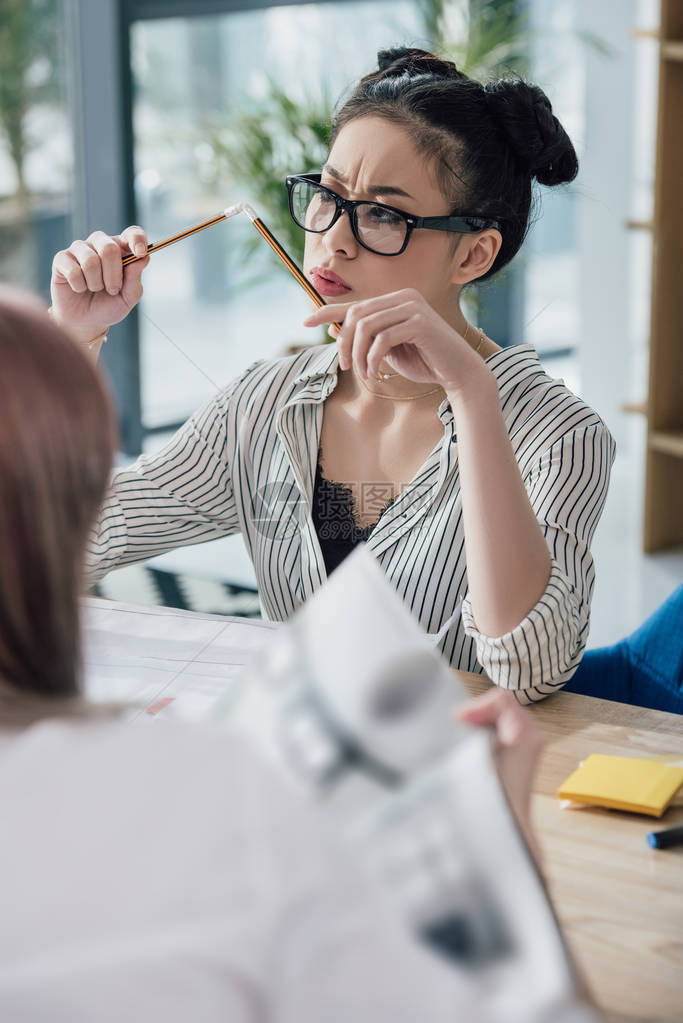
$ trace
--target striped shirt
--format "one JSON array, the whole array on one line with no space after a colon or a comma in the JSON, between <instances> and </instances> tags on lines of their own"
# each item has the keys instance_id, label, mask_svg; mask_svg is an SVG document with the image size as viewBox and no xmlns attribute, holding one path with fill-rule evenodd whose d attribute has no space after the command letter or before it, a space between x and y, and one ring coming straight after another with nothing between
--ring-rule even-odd
<instances>
[{"instance_id":1,"label":"striped shirt","mask_svg":"<svg viewBox=\"0 0 683 1023\"><path fill-rule=\"evenodd\" d=\"M514 691L520 702L534 702L558 690L575 672L586 644L595 573L590 544L605 501L615 450L614 440L601 418L577 396L543 370L533 345L523 344L499 351L485 360L498 385L502 413L528 495L553 558L549 581L537 604L513 630L496 638L478 632L469 598L454 416L447 397L437 409L444 433L422 466L380 517L367 542L400 596L428 633L444 632L437 645L453 668L486 673L494 683ZM111 570L176 548L241 532L255 568L263 617L285 621L325 582L326 571L311 512L324 403L337 384L338 346L326 343L283 358L257 360L195 413L157 453L141 455L131 467L116 471L89 546L89 578L93 582Z\"/></svg>"}]
</instances>

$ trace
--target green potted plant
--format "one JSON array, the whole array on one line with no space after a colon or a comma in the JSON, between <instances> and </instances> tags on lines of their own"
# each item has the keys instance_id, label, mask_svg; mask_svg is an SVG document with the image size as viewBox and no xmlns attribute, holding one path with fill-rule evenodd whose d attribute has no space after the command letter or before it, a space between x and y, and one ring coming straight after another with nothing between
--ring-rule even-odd
<instances>
[{"instance_id":1,"label":"green potted plant","mask_svg":"<svg viewBox=\"0 0 683 1023\"><path fill-rule=\"evenodd\" d=\"M269 76L267 97L262 100L246 100L227 126L210 128L204 137L213 150L213 164L218 174L225 169L236 183L247 186L256 209L273 233L299 266L303 265L304 249L304 232L294 224L289 213L287 192L284 183L286 175L294 170L303 172L321 166L327 156L333 101L324 85L319 96L296 103L275 80ZM253 264L253 254L266 248L258 232L250 231L236 245L235 257L245 266ZM268 279L272 272L289 273L275 253L268 249L266 267L245 280L243 286L258 284ZM330 341L326 327L322 327L323 341Z\"/></svg>"}]
</instances>

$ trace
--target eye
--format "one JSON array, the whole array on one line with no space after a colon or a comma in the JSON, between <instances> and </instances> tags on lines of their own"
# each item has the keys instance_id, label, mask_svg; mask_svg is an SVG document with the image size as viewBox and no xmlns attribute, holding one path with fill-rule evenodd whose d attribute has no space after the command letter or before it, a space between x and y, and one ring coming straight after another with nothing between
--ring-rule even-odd
<instances>
[{"instance_id":1,"label":"eye","mask_svg":"<svg viewBox=\"0 0 683 1023\"><path fill-rule=\"evenodd\" d=\"M371 206L366 208L368 219L374 223L394 226L402 223L402 217L392 211L380 206Z\"/></svg>"}]
</instances>

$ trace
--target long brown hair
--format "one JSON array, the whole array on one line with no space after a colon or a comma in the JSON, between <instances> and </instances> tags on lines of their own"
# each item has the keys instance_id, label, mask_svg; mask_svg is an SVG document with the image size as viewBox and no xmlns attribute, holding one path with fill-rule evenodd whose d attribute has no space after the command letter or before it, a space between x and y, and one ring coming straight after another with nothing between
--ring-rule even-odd
<instances>
[{"instance_id":1,"label":"long brown hair","mask_svg":"<svg viewBox=\"0 0 683 1023\"><path fill-rule=\"evenodd\" d=\"M32 296L0 288L0 721L14 717L12 709L78 703L81 683L79 605L86 541L105 493L116 447L116 429L111 400L101 375L83 351L51 320Z\"/></svg>"}]
</instances>

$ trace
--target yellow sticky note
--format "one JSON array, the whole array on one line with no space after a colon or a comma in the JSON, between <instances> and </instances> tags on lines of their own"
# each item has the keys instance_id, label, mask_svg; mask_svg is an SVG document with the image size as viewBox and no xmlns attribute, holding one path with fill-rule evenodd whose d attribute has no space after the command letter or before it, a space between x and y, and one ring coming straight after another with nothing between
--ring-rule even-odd
<instances>
[{"instance_id":1,"label":"yellow sticky note","mask_svg":"<svg viewBox=\"0 0 683 1023\"><path fill-rule=\"evenodd\" d=\"M661 755L650 755L649 760L671 764L683 768L683 757L669 754ZM669 806L683 806L683 787L682 785L670 801Z\"/></svg>"},{"instance_id":2,"label":"yellow sticky note","mask_svg":"<svg viewBox=\"0 0 683 1023\"><path fill-rule=\"evenodd\" d=\"M593 805L642 813L660 817L671 801L677 791L683 784L683 768L645 759L597 754L591 754L566 780L558 791L558 798Z\"/></svg>"}]
</instances>

